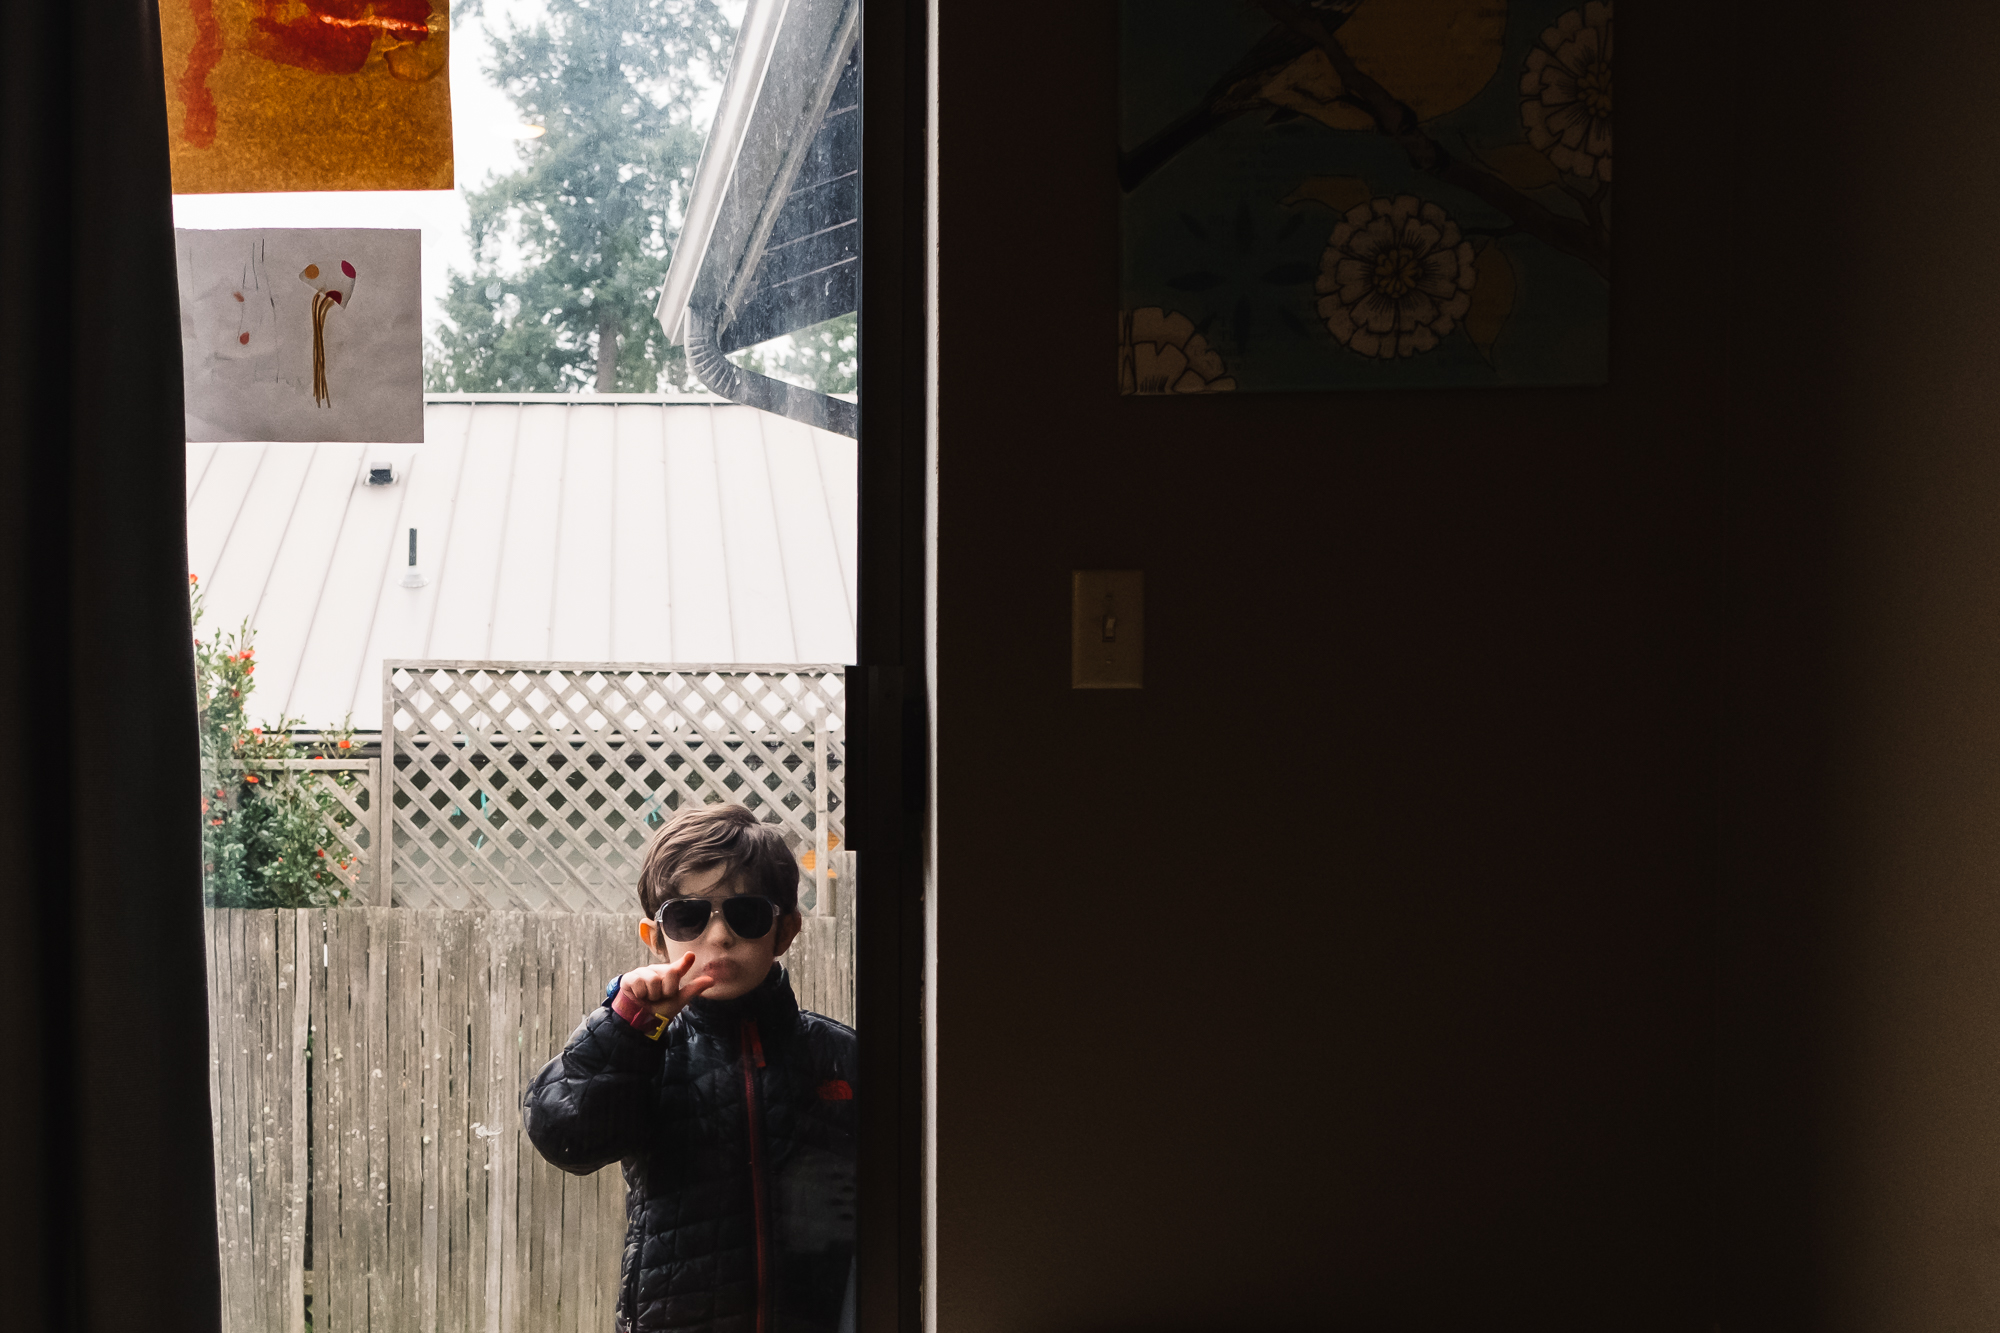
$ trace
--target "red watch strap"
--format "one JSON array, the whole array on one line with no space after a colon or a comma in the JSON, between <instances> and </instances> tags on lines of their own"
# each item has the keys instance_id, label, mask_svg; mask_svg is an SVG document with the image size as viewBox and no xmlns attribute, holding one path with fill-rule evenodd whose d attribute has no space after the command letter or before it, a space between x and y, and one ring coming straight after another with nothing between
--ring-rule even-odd
<instances>
[{"instance_id":1,"label":"red watch strap","mask_svg":"<svg viewBox=\"0 0 2000 1333\"><path fill-rule=\"evenodd\" d=\"M610 1005L613 1012L637 1031L653 1040L658 1040L668 1025L668 1020L654 1014L650 1008L637 1000L621 987Z\"/></svg>"}]
</instances>

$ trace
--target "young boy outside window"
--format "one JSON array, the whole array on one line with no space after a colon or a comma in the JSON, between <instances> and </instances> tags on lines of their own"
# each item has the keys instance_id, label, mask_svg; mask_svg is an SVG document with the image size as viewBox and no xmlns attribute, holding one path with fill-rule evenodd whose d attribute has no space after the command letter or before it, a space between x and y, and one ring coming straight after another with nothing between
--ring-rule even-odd
<instances>
[{"instance_id":1,"label":"young boy outside window","mask_svg":"<svg viewBox=\"0 0 2000 1333\"><path fill-rule=\"evenodd\" d=\"M799 1008L780 962L800 931L797 865L777 832L739 804L699 806L676 815L655 837L639 874L640 936L658 962L613 979L597 1007L523 1096L525 1131L548 1162L578 1175L621 1161L627 1186L628 1225L616 1322L618 1333L784 1333L851 1328L855 1124L855 1033L843 1024Z\"/></svg>"}]
</instances>

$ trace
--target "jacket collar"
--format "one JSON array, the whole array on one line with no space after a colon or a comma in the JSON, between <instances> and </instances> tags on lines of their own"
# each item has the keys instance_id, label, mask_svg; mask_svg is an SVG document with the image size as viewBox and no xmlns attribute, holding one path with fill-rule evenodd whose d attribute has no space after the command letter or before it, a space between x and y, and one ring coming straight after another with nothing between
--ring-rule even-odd
<instances>
[{"instance_id":1,"label":"jacket collar","mask_svg":"<svg viewBox=\"0 0 2000 1333\"><path fill-rule=\"evenodd\" d=\"M798 1005L782 961L774 961L771 970L757 988L735 999L713 1001L703 998L692 1000L682 1012L692 1027L706 1035L735 1037L745 1018L755 1022L764 1041L781 1038L798 1024Z\"/></svg>"}]
</instances>

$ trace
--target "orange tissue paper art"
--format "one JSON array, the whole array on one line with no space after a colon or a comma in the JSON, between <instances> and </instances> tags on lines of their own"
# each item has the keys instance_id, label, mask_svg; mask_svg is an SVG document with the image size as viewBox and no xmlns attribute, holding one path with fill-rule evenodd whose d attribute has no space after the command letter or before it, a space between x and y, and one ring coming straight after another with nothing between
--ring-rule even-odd
<instances>
[{"instance_id":1,"label":"orange tissue paper art","mask_svg":"<svg viewBox=\"0 0 2000 1333\"><path fill-rule=\"evenodd\" d=\"M448 0L159 0L174 192L185 194L283 191L451 189L454 184L450 104Z\"/></svg>"}]
</instances>

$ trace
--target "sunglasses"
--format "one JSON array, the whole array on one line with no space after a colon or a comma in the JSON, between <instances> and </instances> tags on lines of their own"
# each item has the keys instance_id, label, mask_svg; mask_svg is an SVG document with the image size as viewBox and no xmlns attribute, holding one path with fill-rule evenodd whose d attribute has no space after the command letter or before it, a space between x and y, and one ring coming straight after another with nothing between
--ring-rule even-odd
<instances>
[{"instance_id":1,"label":"sunglasses","mask_svg":"<svg viewBox=\"0 0 2000 1333\"><path fill-rule=\"evenodd\" d=\"M719 907L725 922L733 933L742 939L759 939L770 932L780 911L779 905L767 898L751 895L734 895L719 901L697 897L669 898L662 903L655 917L656 923L667 938L679 942L688 942L699 938L707 928L713 911Z\"/></svg>"}]
</instances>

